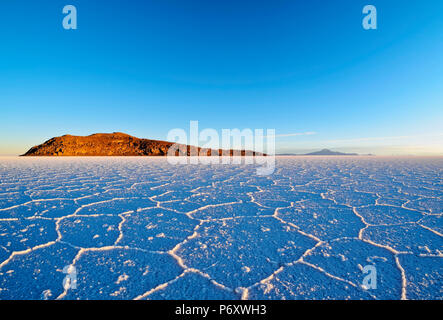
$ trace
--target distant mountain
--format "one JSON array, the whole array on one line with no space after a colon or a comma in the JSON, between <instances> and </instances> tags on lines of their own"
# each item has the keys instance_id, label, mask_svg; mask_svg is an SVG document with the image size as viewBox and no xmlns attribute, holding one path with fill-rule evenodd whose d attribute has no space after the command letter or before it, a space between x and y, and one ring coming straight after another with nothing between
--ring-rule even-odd
<instances>
[{"instance_id":1,"label":"distant mountain","mask_svg":"<svg viewBox=\"0 0 443 320\"><path fill-rule=\"evenodd\" d=\"M100 133L87 136L78 136L66 135L59 137L55 137L39 145L33 147L22 156L166 156L170 147L176 143L171 142L137 138L124 133L115 132L113 133ZM232 156L235 150L220 150L203 149L199 147L184 145L180 145L182 148L174 153L178 156L201 155ZM238 150L241 156L253 156L264 155L252 151Z\"/></svg>"},{"instance_id":2,"label":"distant mountain","mask_svg":"<svg viewBox=\"0 0 443 320\"><path fill-rule=\"evenodd\" d=\"M290 153L283 154L279 154L277 155L284 156L300 156L304 155L311 156L357 156L360 154L354 153L345 153L332 151L328 149L322 149L322 150L314 152L303 154L288 154Z\"/></svg>"},{"instance_id":3,"label":"distant mountain","mask_svg":"<svg viewBox=\"0 0 443 320\"><path fill-rule=\"evenodd\" d=\"M338 155L342 155L355 156L359 154L355 153L345 153L332 151L328 149L322 149L322 150L310 153L304 154L307 155L324 155L329 156Z\"/></svg>"}]
</instances>

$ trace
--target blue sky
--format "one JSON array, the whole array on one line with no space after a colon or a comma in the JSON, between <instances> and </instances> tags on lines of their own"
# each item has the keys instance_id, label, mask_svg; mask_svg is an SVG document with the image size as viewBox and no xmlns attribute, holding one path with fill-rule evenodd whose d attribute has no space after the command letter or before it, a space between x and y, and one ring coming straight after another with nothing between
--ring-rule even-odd
<instances>
[{"instance_id":1,"label":"blue sky","mask_svg":"<svg viewBox=\"0 0 443 320\"><path fill-rule=\"evenodd\" d=\"M145 1L54 0L32 1L1 1L0 8L0 154L19 154L51 137L65 134L84 135L100 132L122 131L143 138L165 139L169 130L175 128L188 129L190 120L198 120L201 129L206 128L271 128L277 131L277 152L300 152L323 148L381 154L443 154L443 4L441 0L415 1L306 0L302 1L218 1L167 0ZM78 30L62 29L62 7L68 4L76 5L78 12ZM363 18L362 9L366 4L376 5L378 15L378 30L363 30L361 23Z\"/></svg>"}]
</instances>

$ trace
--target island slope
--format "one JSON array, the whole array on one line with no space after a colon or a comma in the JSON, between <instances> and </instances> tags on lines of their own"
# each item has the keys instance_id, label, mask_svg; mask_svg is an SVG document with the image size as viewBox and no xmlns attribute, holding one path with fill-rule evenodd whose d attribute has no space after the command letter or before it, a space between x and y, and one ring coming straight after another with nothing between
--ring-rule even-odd
<instances>
[{"instance_id":1,"label":"island slope","mask_svg":"<svg viewBox=\"0 0 443 320\"><path fill-rule=\"evenodd\" d=\"M80 136L66 135L53 138L39 145L33 147L22 156L167 156L169 148L175 143L165 141L145 139L141 139L124 133L115 132L113 133L99 133L86 136ZM202 155L229 156L234 155L234 150L215 150L186 145L181 145L183 152L176 151L176 156L186 156L198 154ZM242 156L258 156L264 154L246 150L236 150Z\"/></svg>"}]
</instances>

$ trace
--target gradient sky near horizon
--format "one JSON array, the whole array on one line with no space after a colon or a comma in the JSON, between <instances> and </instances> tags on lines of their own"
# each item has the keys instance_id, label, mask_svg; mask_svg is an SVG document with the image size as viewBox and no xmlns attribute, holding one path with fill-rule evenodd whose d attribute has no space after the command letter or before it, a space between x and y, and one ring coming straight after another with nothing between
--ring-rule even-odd
<instances>
[{"instance_id":1,"label":"gradient sky near horizon","mask_svg":"<svg viewBox=\"0 0 443 320\"><path fill-rule=\"evenodd\" d=\"M160 0L151 1L95 0L47 0L37 1L7 0L0 2L0 155L18 155L52 137L65 134L86 135L98 132L123 132L139 137L165 140L169 130L175 128L188 129L190 120L198 120L200 128L253 128L276 129L277 152L302 152L325 148L351 152L387 154L443 155L443 0L417 1L306 0L302 1ZM378 30L362 29L363 8L367 3L377 6ZM78 11L78 30L64 30L62 8L68 4L75 5Z\"/></svg>"}]
</instances>

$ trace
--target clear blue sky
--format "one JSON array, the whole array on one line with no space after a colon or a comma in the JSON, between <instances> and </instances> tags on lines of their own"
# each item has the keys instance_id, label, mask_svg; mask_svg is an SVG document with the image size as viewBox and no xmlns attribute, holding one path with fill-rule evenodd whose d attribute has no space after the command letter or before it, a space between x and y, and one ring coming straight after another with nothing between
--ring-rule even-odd
<instances>
[{"instance_id":1,"label":"clear blue sky","mask_svg":"<svg viewBox=\"0 0 443 320\"><path fill-rule=\"evenodd\" d=\"M144 138L165 139L169 129L188 128L190 120L198 120L201 128L275 128L278 135L290 135L277 138L278 152L296 152L326 147L346 151L370 152L380 154L443 154L443 0L378 1L342 0L267 1L193 0L120 1L114 0L50 0L34 1L10 0L0 2L0 154L18 154L54 136L66 134L86 135L91 133L120 131ZM378 12L378 30L362 29L362 7L367 4L376 5ZM78 30L62 29L62 7L68 4L76 5L78 12ZM311 132L305 136L290 134Z\"/></svg>"}]
</instances>

